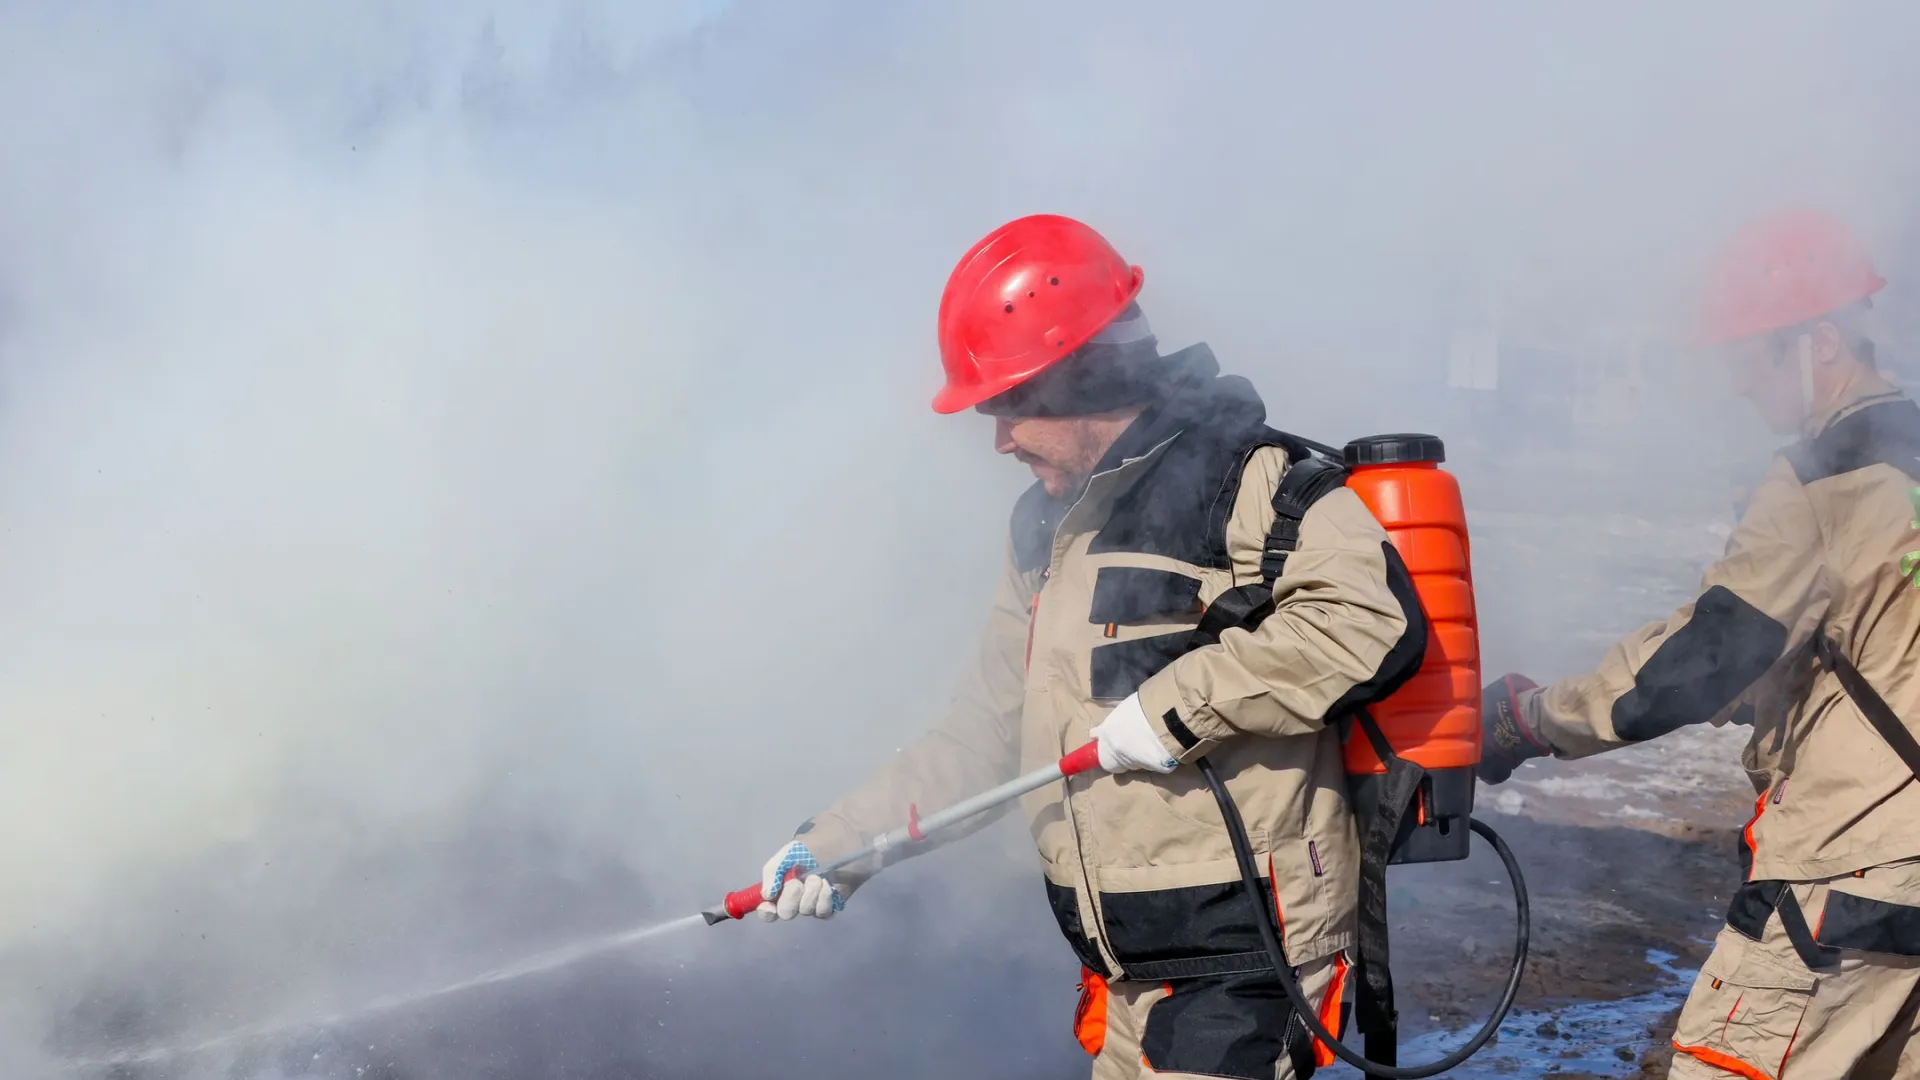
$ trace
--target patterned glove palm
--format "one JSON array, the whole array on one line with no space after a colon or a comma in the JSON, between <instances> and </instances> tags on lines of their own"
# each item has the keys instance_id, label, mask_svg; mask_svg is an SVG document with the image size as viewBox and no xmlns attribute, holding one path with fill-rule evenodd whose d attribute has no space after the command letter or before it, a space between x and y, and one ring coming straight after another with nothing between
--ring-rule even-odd
<instances>
[{"instance_id":1,"label":"patterned glove palm","mask_svg":"<svg viewBox=\"0 0 1920 1080\"><path fill-rule=\"evenodd\" d=\"M1509 673L1486 687L1482 699L1483 749L1476 775L1491 786L1505 782L1516 768L1528 760L1552 755L1551 749L1540 736L1529 727L1519 706L1518 698L1521 692L1538 689L1537 684L1523 676Z\"/></svg>"},{"instance_id":2,"label":"patterned glove palm","mask_svg":"<svg viewBox=\"0 0 1920 1080\"><path fill-rule=\"evenodd\" d=\"M794 840L778 851L763 866L762 887L763 901L756 910L764 921L790 920L802 914L825 920L844 908L844 899L825 876L813 873L818 870L819 862L805 844ZM809 875L789 882L788 875L794 872Z\"/></svg>"}]
</instances>

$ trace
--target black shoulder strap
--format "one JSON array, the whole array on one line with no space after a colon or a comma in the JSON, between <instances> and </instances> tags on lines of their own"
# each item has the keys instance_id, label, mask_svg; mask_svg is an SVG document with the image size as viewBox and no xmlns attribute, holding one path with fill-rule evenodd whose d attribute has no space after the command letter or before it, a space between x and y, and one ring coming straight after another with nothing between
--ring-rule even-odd
<instances>
[{"instance_id":1,"label":"black shoulder strap","mask_svg":"<svg viewBox=\"0 0 1920 1080\"><path fill-rule=\"evenodd\" d=\"M1840 949L1819 944L1817 933L1809 926L1788 881L1777 879L1747 881L1739 886L1729 904L1726 924L1755 942L1763 939L1767 923L1777 914L1791 946L1810 971L1819 972L1833 970L1840 960Z\"/></svg>"},{"instance_id":2,"label":"black shoulder strap","mask_svg":"<svg viewBox=\"0 0 1920 1080\"><path fill-rule=\"evenodd\" d=\"M1347 471L1343 466L1312 455L1301 441L1277 432L1273 441L1264 445L1280 445L1288 451L1291 460L1271 499L1276 516L1263 545L1261 566L1262 582L1224 591L1207 608L1191 636L1189 650L1217 643L1225 630L1237 627L1251 630L1273 612L1273 586L1283 572L1287 557L1297 548L1301 521L1317 501L1346 482Z\"/></svg>"},{"instance_id":3,"label":"black shoulder strap","mask_svg":"<svg viewBox=\"0 0 1920 1080\"><path fill-rule=\"evenodd\" d=\"M1391 976L1385 876L1395 838L1427 772L1421 766L1395 753L1373 718L1360 706L1353 715L1389 772L1362 842L1356 973L1359 977L1353 1014L1369 1059L1389 1066L1397 1061L1397 1009ZM1192 636L1189 649L1214 644L1229 627L1254 628L1274 610L1273 589L1298 543L1301 523L1312 506L1348 480L1346 467L1316 455L1302 440L1276 432L1270 445L1280 445L1289 453L1289 466L1271 499L1276 515L1263 547L1260 582L1225 591L1208 606Z\"/></svg>"},{"instance_id":4,"label":"black shoulder strap","mask_svg":"<svg viewBox=\"0 0 1920 1080\"><path fill-rule=\"evenodd\" d=\"M1914 775L1920 780L1920 743L1880 694L1871 685L1851 661L1824 632L1814 638L1814 652L1818 659L1833 672L1843 688L1868 721Z\"/></svg>"},{"instance_id":5,"label":"black shoulder strap","mask_svg":"<svg viewBox=\"0 0 1920 1080\"><path fill-rule=\"evenodd\" d=\"M1387 770L1371 814L1364 815L1357 913L1357 962L1356 1027L1363 1034L1366 1058L1389 1066L1397 1063L1397 1008L1390 967L1390 937L1387 913L1386 873L1402 823L1413 807L1428 772L1423 766L1396 753L1376 721L1364 707L1356 708L1352 717Z\"/></svg>"},{"instance_id":6,"label":"black shoulder strap","mask_svg":"<svg viewBox=\"0 0 1920 1080\"><path fill-rule=\"evenodd\" d=\"M1778 914L1791 944L1807 967L1815 972L1831 969L1839 960L1839 950L1819 944L1817 932L1810 929L1787 881L1781 880L1760 880L1743 883L1730 902L1727 923L1753 940L1760 940L1771 916ZM1920 778L1920 742L1832 639L1822 632L1813 639L1814 656L1831 671L1865 717L1916 778Z\"/></svg>"},{"instance_id":7,"label":"black shoulder strap","mask_svg":"<svg viewBox=\"0 0 1920 1080\"><path fill-rule=\"evenodd\" d=\"M1306 514L1317 501L1345 483L1348 473L1343 466L1319 457L1308 456L1292 463L1276 488L1272 503L1276 516L1265 543L1262 561L1262 578L1269 590L1283 573L1286 559L1297 546L1300 526Z\"/></svg>"}]
</instances>

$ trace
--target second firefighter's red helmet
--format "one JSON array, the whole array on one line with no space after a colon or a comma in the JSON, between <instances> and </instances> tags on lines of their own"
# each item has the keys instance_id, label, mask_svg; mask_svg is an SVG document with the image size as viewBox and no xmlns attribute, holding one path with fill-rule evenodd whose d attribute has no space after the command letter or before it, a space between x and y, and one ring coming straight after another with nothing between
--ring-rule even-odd
<instances>
[{"instance_id":1,"label":"second firefighter's red helmet","mask_svg":"<svg viewBox=\"0 0 1920 1080\"><path fill-rule=\"evenodd\" d=\"M1738 232L1721 253L1710 278L1698 344L1721 344L1795 326L1850 306L1872 295L1886 284L1846 225L1817 210L1789 209L1755 219Z\"/></svg>"},{"instance_id":2,"label":"second firefighter's red helmet","mask_svg":"<svg viewBox=\"0 0 1920 1080\"><path fill-rule=\"evenodd\" d=\"M1032 215L1002 225L975 244L957 264L946 284L938 312L938 340L946 382L932 403L936 412L953 413L972 407L1023 382L1073 353L1128 307L1142 287L1144 272L1129 263L1098 233L1083 223L1057 215Z\"/></svg>"}]
</instances>

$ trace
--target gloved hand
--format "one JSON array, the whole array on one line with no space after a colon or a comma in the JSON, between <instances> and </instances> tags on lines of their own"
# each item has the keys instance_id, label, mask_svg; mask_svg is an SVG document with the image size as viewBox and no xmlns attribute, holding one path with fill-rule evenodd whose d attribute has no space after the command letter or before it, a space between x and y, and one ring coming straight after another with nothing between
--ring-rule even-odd
<instances>
[{"instance_id":1,"label":"gloved hand","mask_svg":"<svg viewBox=\"0 0 1920 1080\"><path fill-rule=\"evenodd\" d=\"M1516 768L1527 760L1551 755L1551 749L1540 735L1529 726L1519 706L1518 697L1522 691L1538 689L1537 684L1523 676L1508 674L1484 688L1482 700L1483 741L1482 758L1476 770L1480 779L1493 786L1505 782Z\"/></svg>"},{"instance_id":2,"label":"gloved hand","mask_svg":"<svg viewBox=\"0 0 1920 1080\"><path fill-rule=\"evenodd\" d=\"M1153 732L1135 694L1123 700L1102 722L1091 729L1091 734L1097 742L1101 767L1112 773L1143 769L1163 774L1172 772L1178 765L1178 760L1168 753L1159 736Z\"/></svg>"},{"instance_id":3,"label":"gloved hand","mask_svg":"<svg viewBox=\"0 0 1920 1080\"><path fill-rule=\"evenodd\" d=\"M761 882L763 901L756 910L764 921L789 920L803 914L822 919L829 918L844 907L844 900L824 875L811 873L819 868L819 862L805 844L794 840L780 849L764 864ZM788 873L796 869L809 876L790 881L786 880Z\"/></svg>"}]
</instances>

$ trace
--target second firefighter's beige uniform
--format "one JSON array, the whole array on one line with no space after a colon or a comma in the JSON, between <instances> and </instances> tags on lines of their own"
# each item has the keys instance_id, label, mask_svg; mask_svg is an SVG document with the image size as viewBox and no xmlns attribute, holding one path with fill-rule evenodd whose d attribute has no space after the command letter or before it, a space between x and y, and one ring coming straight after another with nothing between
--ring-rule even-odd
<instances>
[{"instance_id":1,"label":"second firefighter's beige uniform","mask_svg":"<svg viewBox=\"0 0 1920 1080\"><path fill-rule=\"evenodd\" d=\"M1595 672L1520 695L1523 714L1560 757L1574 758L1655 737L1688 724L1742 722L1754 729L1743 759L1757 793L1754 817L1742 836L1748 879L1734 905L1750 917L1729 919L1683 1013L1676 1039L1675 1077L1920 1077L1912 1045L1920 931L1920 783L1813 651L1817 634L1853 663L1911 730L1920 723L1920 470L1920 409L1886 384L1871 379L1816 425L1817 435L1777 458L1694 602L1614 645ZM1763 898L1770 884L1790 889L1818 943L1838 949L1831 969L1810 970Z\"/></svg>"}]
</instances>

